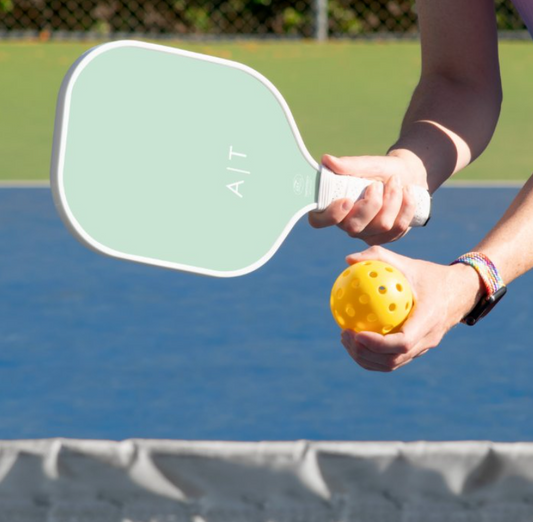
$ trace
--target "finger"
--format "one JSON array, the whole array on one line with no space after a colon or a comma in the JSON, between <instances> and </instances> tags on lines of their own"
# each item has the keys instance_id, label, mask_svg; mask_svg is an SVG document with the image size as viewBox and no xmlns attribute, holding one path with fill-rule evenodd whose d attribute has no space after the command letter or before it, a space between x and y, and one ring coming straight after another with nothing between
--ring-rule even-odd
<instances>
[{"instance_id":1,"label":"finger","mask_svg":"<svg viewBox=\"0 0 533 522\"><path fill-rule=\"evenodd\" d=\"M352 209L354 204L352 200L346 199L341 199L333 202L322 212L310 212L308 215L308 220L311 226L315 228L321 228L335 225L343 221Z\"/></svg>"},{"instance_id":2,"label":"finger","mask_svg":"<svg viewBox=\"0 0 533 522\"><path fill-rule=\"evenodd\" d=\"M372 371L387 372L391 371L386 367L368 360L360 356L354 348L350 345L344 345L345 349L353 360L363 368Z\"/></svg>"},{"instance_id":3,"label":"finger","mask_svg":"<svg viewBox=\"0 0 533 522\"><path fill-rule=\"evenodd\" d=\"M380 354L394 354L403 355L412 358L424 351L437 345L442 336L438 337L433 330L433 328L428 329L427 316L424 311L417 308L415 304L408 318L401 328L401 331L392 334L382 335L372 332L351 333L353 339L352 342L360 343L372 352Z\"/></svg>"},{"instance_id":4,"label":"finger","mask_svg":"<svg viewBox=\"0 0 533 522\"><path fill-rule=\"evenodd\" d=\"M401 328L405 340L412 345L412 349L418 354L422 348L421 344L431 337L432 328L428 329L428 306L421 307L417 306L416 299L413 307L409 314L407 319ZM423 346L427 346L427 343Z\"/></svg>"},{"instance_id":5,"label":"finger","mask_svg":"<svg viewBox=\"0 0 533 522\"><path fill-rule=\"evenodd\" d=\"M430 348L427 346L433 346L429 337L423 339L406 354L399 354L377 353L373 352L359 342L354 340L350 330L346 330L342 336L342 341L346 348L351 354L352 358L357 361L372 366L380 371L394 371L404 366L413 360L428 352Z\"/></svg>"},{"instance_id":6,"label":"finger","mask_svg":"<svg viewBox=\"0 0 533 522\"><path fill-rule=\"evenodd\" d=\"M425 348L427 349L424 349L419 353L412 358L417 358L424 355L425 354L429 351L429 348Z\"/></svg>"},{"instance_id":7,"label":"finger","mask_svg":"<svg viewBox=\"0 0 533 522\"><path fill-rule=\"evenodd\" d=\"M399 355L408 352L398 349L395 342L391 344L388 338L396 334L390 334L385 336L372 332L368 332L366 331L358 333L352 330L344 330L341 337L342 342L346 346L351 346L355 351L357 344L376 354L388 354Z\"/></svg>"},{"instance_id":8,"label":"finger","mask_svg":"<svg viewBox=\"0 0 533 522\"><path fill-rule=\"evenodd\" d=\"M346 257L346 262L350 265L360 262L370 260L380 260L390 264L401 270L402 260L402 256L380 246L375 245L361 252L351 254Z\"/></svg>"},{"instance_id":9,"label":"finger","mask_svg":"<svg viewBox=\"0 0 533 522\"><path fill-rule=\"evenodd\" d=\"M417 205L413 185L408 185L403 188L403 195L402 206L399 212L393 229L403 232L409 228L416 212Z\"/></svg>"},{"instance_id":10,"label":"finger","mask_svg":"<svg viewBox=\"0 0 533 522\"><path fill-rule=\"evenodd\" d=\"M352 237L359 237L359 235L377 215L383 206L383 184L380 182L375 182L368 186L365 191L363 198L356 201L348 214L340 224L339 222L339 227L348 233Z\"/></svg>"},{"instance_id":11,"label":"finger","mask_svg":"<svg viewBox=\"0 0 533 522\"><path fill-rule=\"evenodd\" d=\"M411 223L416 211L416 201L412 190L412 186L403 187L402 193L403 197L401 204L401 207L399 211L394 224L390 231L382 234L378 234L364 239L367 244L372 245L379 245L396 241L404 236L409 232Z\"/></svg>"},{"instance_id":12,"label":"finger","mask_svg":"<svg viewBox=\"0 0 533 522\"><path fill-rule=\"evenodd\" d=\"M403 188L402 193L402 205L397 215L395 223L390 232L391 241L398 239L407 233L416 211L416 201L413 192L413 185L409 185Z\"/></svg>"},{"instance_id":13,"label":"finger","mask_svg":"<svg viewBox=\"0 0 533 522\"><path fill-rule=\"evenodd\" d=\"M384 369L391 371L407 363L413 359L412 354L389 354L372 352L363 345L359 343L355 343L354 350L358 358L374 364L376 364Z\"/></svg>"},{"instance_id":14,"label":"finger","mask_svg":"<svg viewBox=\"0 0 533 522\"><path fill-rule=\"evenodd\" d=\"M359 343L369 350L377 354L384 354L405 355L409 354L414 347L416 343L402 331L392 334L388 334L384 336L373 332L364 331L359 333L352 332L353 343Z\"/></svg>"},{"instance_id":15,"label":"finger","mask_svg":"<svg viewBox=\"0 0 533 522\"><path fill-rule=\"evenodd\" d=\"M378 365L364 361L355 360L355 362L365 369L371 371L386 373L388 373L392 371L392 370L385 368L382 367Z\"/></svg>"},{"instance_id":16,"label":"finger","mask_svg":"<svg viewBox=\"0 0 533 522\"><path fill-rule=\"evenodd\" d=\"M381 235L390 231L395 224L403 202L403 190L397 176L391 176L384 186L383 193L382 208L372 221L368 225L365 229L363 237L375 235Z\"/></svg>"}]
</instances>

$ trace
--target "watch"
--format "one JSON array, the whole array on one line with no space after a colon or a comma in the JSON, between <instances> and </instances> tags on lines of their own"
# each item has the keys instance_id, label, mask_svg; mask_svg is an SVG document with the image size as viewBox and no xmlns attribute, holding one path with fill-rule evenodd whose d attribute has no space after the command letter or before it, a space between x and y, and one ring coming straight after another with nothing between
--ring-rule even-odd
<instances>
[{"instance_id":1,"label":"watch","mask_svg":"<svg viewBox=\"0 0 533 522\"><path fill-rule=\"evenodd\" d=\"M468 265L475 269L484 285L486 293L470 312L465 316L461 322L470 326L475 325L479 320L487 315L502 298L505 294L507 289L496 267L488 257L479 252L471 252L461 256L451 263L451 265L459 263Z\"/></svg>"}]
</instances>

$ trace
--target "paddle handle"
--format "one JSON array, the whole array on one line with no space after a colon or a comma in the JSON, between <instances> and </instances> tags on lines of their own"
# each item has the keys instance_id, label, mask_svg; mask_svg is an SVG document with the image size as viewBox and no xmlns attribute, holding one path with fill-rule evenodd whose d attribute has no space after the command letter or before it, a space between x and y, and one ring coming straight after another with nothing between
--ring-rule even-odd
<instances>
[{"instance_id":1,"label":"paddle handle","mask_svg":"<svg viewBox=\"0 0 533 522\"><path fill-rule=\"evenodd\" d=\"M367 186L374 182L372 180L345 175L337 175L322 165L319 174L320 178L319 185L317 203L318 204L317 211L323 211L335 200L347 198L356 201L362 197ZM425 226L430 219L431 211L431 195L427 190L419 186L413 185L412 187L416 202L416 210L410 226L415 227Z\"/></svg>"}]
</instances>

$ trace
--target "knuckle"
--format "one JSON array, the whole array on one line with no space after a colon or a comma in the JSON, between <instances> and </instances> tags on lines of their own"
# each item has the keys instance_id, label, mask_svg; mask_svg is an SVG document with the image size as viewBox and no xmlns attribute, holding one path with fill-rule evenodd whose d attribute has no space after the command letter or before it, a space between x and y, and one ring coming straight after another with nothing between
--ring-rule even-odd
<instances>
[{"instance_id":1,"label":"knuckle","mask_svg":"<svg viewBox=\"0 0 533 522\"><path fill-rule=\"evenodd\" d=\"M397 364L392 360L388 361L381 367L383 368L382 371L388 373L393 371L397 368Z\"/></svg>"},{"instance_id":2,"label":"knuckle","mask_svg":"<svg viewBox=\"0 0 533 522\"><path fill-rule=\"evenodd\" d=\"M394 224L393 220L389 218L383 218L372 224L372 226L373 230L377 233L382 234L389 233L392 228Z\"/></svg>"},{"instance_id":3,"label":"knuckle","mask_svg":"<svg viewBox=\"0 0 533 522\"><path fill-rule=\"evenodd\" d=\"M387 361L383 364L384 370L385 370L389 372L394 370L395 369L397 365L394 358L390 358L386 360Z\"/></svg>"},{"instance_id":4,"label":"knuckle","mask_svg":"<svg viewBox=\"0 0 533 522\"><path fill-rule=\"evenodd\" d=\"M379 194L372 193L370 197L362 202L362 208L364 208L366 213L371 214L369 213L377 214L381 209L383 205L383 201Z\"/></svg>"},{"instance_id":5,"label":"knuckle","mask_svg":"<svg viewBox=\"0 0 533 522\"><path fill-rule=\"evenodd\" d=\"M392 356L393 369L397 369L403 365L406 361L408 359L402 355Z\"/></svg>"},{"instance_id":6,"label":"knuckle","mask_svg":"<svg viewBox=\"0 0 533 522\"><path fill-rule=\"evenodd\" d=\"M410 193L411 192L404 192L403 205L403 214L406 215L410 215L415 213L416 209L416 202L414 198Z\"/></svg>"},{"instance_id":7,"label":"knuckle","mask_svg":"<svg viewBox=\"0 0 533 522\"><path fill-rule=\"evenodd\" d=\"M410 217L408 216L403 216L393 228L394 232L398 234L403 234L409 229L410 223Z\"/></svg>"},{"instance_id":8,"label":"knuckle","mask_svg":"<svg viewBox=\"0 0 533 522\"><path fill-rule=\"evenodd\" d=\"M314 228L322 228L327 226L328 224L328 219L329 215L325 213L321 213L320 215L314 212L310 212L308 216L308 221L310 225Z\"/></svg>"},{"instance_id":9,"label":"knuckle","mask_svg":"<svg viewBox=\"0 0 533 522\"><path fill-rule=\"evenodd\" d=\"M378 245L373 245L368 251L369 254L375 255L379 255L384 251L383 247L382 247Z\"/></svg>"},{"instance_id":10,"label":"knuckle","mask_svg":"<svg viewBox=\"0 0 533 522\"><path fill-rule=\"evenodd\" d=\"M401 229L396 227L394 227L390 232L387 237L388 237L390 242L396 241L400 239L405 236L408 232L409 228L405 229Z\"/></svg>"},{"instance_id":11,"label":"knuckle","mask_svg":"<svg viewBox=\"0 0 533 522\"><path fill-rule=\"evenodd\" d=\"M436 347L440 344L440 342L442 339L442 335L438 334L433 334L435 335L430 336L426 343L426 347L425 351L427 351Z\"/></svg>"},{"instance_id":12,"label":"knuckle","mask_svg":"<svg viewBox=\"0 0 533 522\"><path fill-rule=\"evenodd\" d=\"M398 345L398 353L399 353L403 355L409 353L412 348L412 344L410 341L406 340L404 341Z\"/></svg>"},{"instance_id":13,"label":"knuckle","mask_svg":"<svg viewBox=\"0 0 533 522\"><path fill-rule=\"evenodd\" d=\"M349 236L353 238L357 238L361 233L362 231L362 227L352 222L347 224L342 227Z\"/></svg>"},{"instance_id":14,"label":"knuckle","mask_svg":"<svg viewBox=\"0 0 533 522\"><path fill-rule=\"evenodd\" d=\"M403 193L403 188L400 186L390 185L389 183L388 188L388 193L387 198L390 200L396 199L400 197Z\"/></svg>"}]
</instances>

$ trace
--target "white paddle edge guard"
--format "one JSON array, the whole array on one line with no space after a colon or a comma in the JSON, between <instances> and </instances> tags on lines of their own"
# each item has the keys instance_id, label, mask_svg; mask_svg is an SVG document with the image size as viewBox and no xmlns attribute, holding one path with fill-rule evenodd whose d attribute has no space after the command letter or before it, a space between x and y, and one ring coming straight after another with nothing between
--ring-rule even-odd
<instances>
[{"instance_id":1,"label":"white paddle edge guard","mask_svg":"<svg viewBox=\"0 0 533 522\"><path fill-rule=\"evenodd\" d=\"M88 50L75 61L63 79L58 96L55 120L50 175L50 184L54 202L58 213L67 229L80 243L97 253L123 260L212 277L226 278L242 276L257 270L271 259L301 217L311 211L316 210L316 203L310 203L294 214L268 252L254 263L240 269L224 271L174 262L164 261L154 258L130 254L107 247L88 234L72 213L66 196L64 184L64 169L70 102L74 85L80 74L91 61L99 55L113 49L134 47L188 57L231 67L247 73L265 85L273 94L287 117L291 130L303 156L317 172L319 166L307 150L293 116L287 103L277 88L262 74L241 63L171 47L134 40L120 40L102 44Z\"/></svg>"},{"instance_id":2,"label":"white paddle edge guard","mask_svg":"<svg viewBox=\"0 0 533 522\"><path fill-rule=\"evenodd\" d=\"M350 176L342 175L338 175L321 165L317 207L317 211L323 211L334 201L340 199L352 199L354 202L363 197L366 187L373 183L372 180ZM416 202L416 210L410 225L412 227L418 227L425 226L430 219L431 211L431 197L428 191L422 187L418 186L412 185L413 194Z\"/></svg>"}]
</instances>

